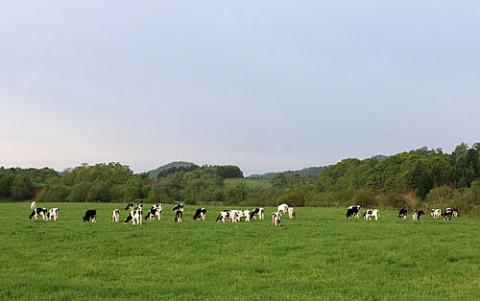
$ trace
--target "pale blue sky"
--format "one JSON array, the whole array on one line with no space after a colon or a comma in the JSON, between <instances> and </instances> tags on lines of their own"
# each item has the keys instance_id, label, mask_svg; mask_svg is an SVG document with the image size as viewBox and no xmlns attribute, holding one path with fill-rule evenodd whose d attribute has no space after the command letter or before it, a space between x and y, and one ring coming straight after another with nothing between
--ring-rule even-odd
<instances>
[{"instance_id":1,"label":"pale blue sky","mask_svg":"<svg viewBox=\"0 0 480 301\"><path fill-rule=\"evenodd\" d=\"M143 172L176 160L190 161L199 164L236 164L247 174L296 169L333 164L345 158L366 158L379 154L390 155L426 146L450 152L459 144L479 142L480 82L480 1L387 1L362 0L356 1L247 1L180 1L128 1L76 0L40 1L0 0L0 167L50 167L60 170L86 163L119 162L129 166L136 172Z\"/></svg>"}]
</instances>

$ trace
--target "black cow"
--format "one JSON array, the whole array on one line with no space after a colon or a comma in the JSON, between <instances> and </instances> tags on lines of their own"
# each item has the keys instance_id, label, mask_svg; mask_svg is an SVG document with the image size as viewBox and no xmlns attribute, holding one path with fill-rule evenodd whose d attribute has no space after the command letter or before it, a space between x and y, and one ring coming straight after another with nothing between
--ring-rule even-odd
<instances>
[{"instance_id":1,"label":"black cow","mask_svg":"<svg viewBox=\"0 0 480 301\"><path fill-rule=\"evenodd\" d=\"M95 209L90 209L92 210L87 210L84 217L83 216L83 221L86 222L90 221L90 219L92 223L96 223L96 215L97 213Z\"/></svg>"},{"instance_id":2,"label":"black cow","mask_svg":"<svg viewBox=\"0 0 480 301\"><path fill-rule=\"evenodd\" d=\"M360 210L361 206L359 205L352 205L347 208L346 217L349 219L353 216L358 219L359 217L360 219Z\"/></svg>"},{"instance_id":3,"label":"black cow","mask_svg":"<svg viewBox=\"0 0 480 301\"><path fill-rule=\"evenodd\" d=\"M401 209L400 209L398 217L399 219L403 219L405 220L407 218L408 210L404 208L403 208Z\"/></svg>"}]
</instances>

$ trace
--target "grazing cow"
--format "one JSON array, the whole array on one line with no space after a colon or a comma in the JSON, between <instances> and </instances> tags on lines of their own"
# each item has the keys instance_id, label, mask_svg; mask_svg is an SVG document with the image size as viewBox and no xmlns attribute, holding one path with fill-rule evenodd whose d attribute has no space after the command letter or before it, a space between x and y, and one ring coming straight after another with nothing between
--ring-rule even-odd
<instances>
[{"instance_id":1,"label":"grazing cow","mask_svg":"<svg viewBox=\"0 0 480 301\"><path fill-rule=\"evenodd\" d=\"M145 220L151 220L155 218L157 218L157 220L161 220L162 213L162 209L155 208L151 208L153 209L150 209L145 218Z\"/></svg>"},{"instance_id":2,"label":"grazing cow","mask_svg":"<svg viewBox=\"0 0 480 301\"><path fill-rule=\"evenodd\" d=\"M238 215L238 221L240 222L242 218L244 218L246 223L247 222L251 221L250 220L250 210L236 210L236 211Z\"/></svg>"},{"instance_id":3,"label":"grazing cow","mask_svg":"<svg viewBox=\"0 0 480 301\"><path fill-rule=\"evenodd\" d=\"M280 226L281 224L281 213L279 212L273 212L272 215L272 224L275 226Z\"/></svg>"},{"instance_id":4,"label":"grazing cow","mask_svg":"<svg viewBox=\"0 0 480 301\"><path fill-rule=\"evenodd\" d=\"M257 217L258 216L260 220L263 220L264 218L264 208L254 208L254 209L250 211L250 219L256 219Z\"/></svg>"},{"instance_id":5,"label":"grazing cow","mask_svg":"<svg viewBox=\"0 0 480 301\"><path fill-rule=\"evenodd\" d=\"M197 209L193 217L193 220L205 220L206 216L207 210L206 208L201 208Z\"/></svg>"},{"instance_id":6,"label":"grazing cow","mask_svg":"<svg viewBox=\"0 0 480 301\"><path fill-rule=\"evenodd\" d=\"M132 203L128 203L124 210L126 211L127 210L132 210L134 208L134 204Z\"/></svg>"},{"instance_id":7,"label":"grazing cow","mask_svg":"<svg viewBox=\"0 0 480 301\"><path fill-rule=\"evenodd\" d=\"M284 203L280 205L277 208L277 212L281 212L283 214L287 214L288 212L288 208L290 207L286 204Z\"/></svg>"},{"instance_id":8,"label":"grazing cow","mask_svg":"<svg viewBox=\"0 0 480 301\"><path fill-rule=\"evenodd\" d=\"M45 221L48 219L47 214L48 214L47 209L48 208L35 208L29 216L29 219L35 218L33 219L37 220L39 215L40 216L43 218L41 219Z\"/></svg>"},{"instance_id":9,"label":"grazing cow","mask_svg":"<svg viewBox=\"0 0 480 301\"><path fill-rule=\"evenodd\" d=\"M368 209L364 214L364 218L367 220L374 218L376 220L380 219L379 212L377 209Z\"/></svg>"},{"instance_id":10,"label":"grazing cow","mask_svg":"<svg viewBox=\"0 0 480 301\"><path fill-rule=\"evenodd\" d=\"M293 207L289 207L288 210L288 215L291 220L293 218L296 217L296 212L295 212Z\"/></svg>"},{"instance_id":11,"label":"grazing cow","mask_svg":"<svg viewBox=\"0 0 480 301\"><path fill-rule=\"evenodd\" d=\"M95 209L90 209L92 210L87 210L83 218L83 221L86 222L90 221L90 219L92 223L96 223L96 217L97 213Z\"/></svg>"},{"instance_id":12,"label":"grazing cow","mask_svg":"<svg viewBox=\"0 0 480 301\"><path fill-rule=\"evenodd\" d=\"M224 222L231 221L229 222L236 223L238 220L239 222L239 215L237 211L238 210L222 210L216 220L218 223L219 221Z\"/></svg>"},{"instance_id":13,"label":"grazing cow","mask_svg":"<svg viewBox=\"0 0 480 301\"><path fill-rule=\"evenodd\" d=\"M59 208L53 208L49 210L47 214L47 220L49 220L54 219L52 220L57 221L59 213Z\"/></svg>"},{"instance_id":14,"label":"grazing cow","mask_svg":"<svg viewBox=\"0 0 480 301\"><path fill-rule=\"evenodd\" d=\"M403 208L401 209L400 209L398 217L400 219L404 219L404 221L407 217L408 213L407 209Z\"/></svg>"},{"instance_id":15,"label":"grazing cow","mask_svg":"<svg viewBox=\"0 0 480 301\"><path fill-rule=\"evenodd\" d=\"M425 214L423 210L413 210L412 213L413 220L420 220L421 216Z\"/></svg>"},{"instance_id":16,"label":"grazing cow","mask_svg":"<svg viewBox=\"0 0 480 301\"><path fill-rule=\"evenodd\" d=\"M346 216L348 220L349 219L353 216L357 219L361 218L360 217L360 212L361 206L359 205L352 205L347 208Z\"/></svg>"},{"instance_id":17,"label":"grazing cow","mask_svg":"<svg viewBox=\"0 0 480 301\"><path fill-rule=\"evenodd\" d=\"M431 217L434 219L436 219L440 217L441 215L442 217L442 210L440 209L431 209Z\"/></svg>"},{"instance_id":18,"label":"grazing cow","mask_svg":"<svg viewBox=\"0 0 480 301\"><path fill-rule=\"evenodd\" d=\"M177 224L177 222L182 222L183 213L184 209L184 205L182 204L178 204L171 210L175 212L175 216L174 220Z\"/></svg>"},{"instance_id":19,"label":"grazing cow","mask_svg":"<svg viewBox=\"0 0 480 301\"><path fill-rule=\"evenodd\" d=\"M127 217L124 222L124 224L128 224L131 220L133 225L141 225L142 223L142 210L136 209L135 209L131 211Z\"/></svg>"},{"instance_id":20,"label":"grazing cow","mask_svg":"<svg viewBox=\"0 0 480 301\"><path fill-rule=\"evenodd\" d=\"M37 208L37 204L36 201L32 201L30 206L30 210L31 208L32 210Z\"/></svg>"},{"instance_id":21,"label":"grazing cow","mask_svg":"<svg viewBox=\"0 0 480 301\"><path fill-rule=\"evenodd\" d=\"M120 210L118 209L114 209L112 213L112 222L118 223L119 222L119 218Z\"/></svg>"}]
</instances>

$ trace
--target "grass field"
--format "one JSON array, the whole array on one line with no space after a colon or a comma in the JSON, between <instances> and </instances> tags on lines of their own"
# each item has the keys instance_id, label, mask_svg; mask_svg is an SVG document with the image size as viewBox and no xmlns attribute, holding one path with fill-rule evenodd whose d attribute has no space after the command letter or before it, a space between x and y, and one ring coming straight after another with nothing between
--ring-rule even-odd
<instances>
[{"instance_id":1,"label":"grass field","mask_svg":"<svg viewBox=\"0 0 480 301\"><path fill-rule=\"evenodd\" d=\"M266 188L271 188L272 186L271 180L267 179L260 179L240 178L234 178L230 179L225 179L224 182L225 187L229 187L236 186L243 184L248 188L251 189L263 188L268 189Z\"/></svg>"},{"instance_id":2,"label":"grass field","mask_svg":"<svg viewBox=\"0 0 480 301\"><path fill-rule=\"evenodd\" d=\"M186 207L183 224L175 224L173 220L172 205L164 205L164 219L160 221L148 221L139 226L110 223L111 211L118 206L125 219L124 204L70 203L40 204L46 207L60 207L60 216L58 222L28 221L29 203L0 203L1 268L0 279L0 300L480 300L480 220L464 217L448 222L423 217L419 222L397 220L395 212L382 212L380 221L345 220L345 208L297 208L297 219L284 220L281 227L271 227L270 214L273 208L267 208L266 220L235 224L214 222L221 207L208 207L207 221L192 221L193 207ZM98 210L97 224L82 223L82 214L91 207Z\"/></svg>"}]
</instances>

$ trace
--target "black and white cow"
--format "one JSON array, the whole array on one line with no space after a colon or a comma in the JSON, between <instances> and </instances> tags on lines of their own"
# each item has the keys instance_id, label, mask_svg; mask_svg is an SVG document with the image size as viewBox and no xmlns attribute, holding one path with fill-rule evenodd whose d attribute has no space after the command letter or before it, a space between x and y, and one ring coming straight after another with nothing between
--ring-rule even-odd
<instances>
[{"instance_id":1,"label":"black and white cow","mask_svg":"<svg viewBox=\"0 0 480 301\"><path fill-rule=\"evenodd\" d=\"M57 221L59 213L59 208L53 208L49 210L47 214L47 220L52 220Z\"/></svg>"},{"instance_id":2,"label":"black and white cow","mask_svg":"<svg viewBox=\"0 0 480 301\"><path fill-rule=\"evenodd\" d=\"M134 207L134 203L128 203L125 208L124 210L127 211L128 210L132 210Z\"/></svg>"},{"instance_id":3,"label":"black and white cow","mask_svg":"<svg viewBox=\"0 0 480 301\"><path fill-rule=\"evenodd\" d=\"M408 210L404 208L400 209L398 216L399 219L403 219L404 221L406 219L408 214Z\"/></svg>"},{"instance_id":4,"label":"black and white cow","mask_svg":"<svg viewBox=\"0 0 480 301\"><path fill-rule=\"evenodd\" d=\"M254 208L254 209L250 211L250 219L256 219L257 217L257 215L259 219L262 220L264 219L264 208Z\"/></svg>"},{"instance_id":5,"label":"black and white cow","mask_svg":"<svg viewBox=\"0 0 480 301\"><path fill-rule=\"evenodd\" d=\"M443 216L445 221L450 221L453 215L453 213L452 208L446 208L444 212L442 213L442 217Z\"/></svg>"},{"instance_id":6,"label":"black and white cow","mask_svg":"<svg viewBox=\"0 0 480 301\"><path fill-rule=\"evenodd\" d=\"M433 219L436 219L442 216L442 210L440 209L431 209L431 214L430 214Z\"/></svg>"},{"instance_id":7,"label":"black and white cow","mask_svg":"<svg viewBox=\"0 0 480 301\"><path fill-rule=\"evenodd\" d=\"M242 218L246 221L244 222L249 222L250 220L250 210L236 210L236 211L238 215L238 222L240 222Z\"/></svg>"},{"instance_id":8,"label":"black and white cow","mask_svg":"<svg viewBox=\"0 0 480 301\"><path fill-rule=\"evenodd\" d=\"M162 209L155 208L151 208L147 214L145 218L145 220L151 220L157 218L157 220L161 220L162 214Z\"/></svg>"},{"instance_id":9,"label":"black and white cow","mask_svg":"<svg viewBox=\"0 0 480 301\"><path fill-rule=\"evenodd\" d=\"M118 223L119 221L120 210L118 209L114 209L112 212L112 222Z\"/></svg>"},{"instance_id":10,"label":"black and white cow","mask_svg":"<svg viewBox=\"0 0 480 301\"><path fill-rule=\"evenodd\" d=\"M452 208L452 216L456 218L457 217L459 216L459 213L457 208Z\"/></svg>"},{"instance_id":11,"label":"black and white cow","mask_svg":"<svg viewBox=\"0 0 480 301\"><path fill-rule=\"evenodd\" d=\"M378 220L380 218L379 213L380 212L376 209L368 209L364 214L364 218L367 220L373 219Z\"/></svg>"},{"instance_id":12,"label":"black and white cow","mask_svg":"<svg viewBox=\"0 0 480 301\"><path fill-rule=\"evenodd\" d=\"M281 214L281 213L277 211L278 212L273 212L272 215L272 224L275 226L280 226L281 224L281 219L282 221Z\"/></svg>"},{"instance_id":13,"label":"black and white cow","mask_svg":"<svg viewBox=\"0 0 480 301\"><path fill-rule=\"evenodd\" d=\"M96 219L97 213L95 209L91 209L86 211L84 216L83 219L84 222L87 222L91 220L92 223L96 223Z\"/></svg>"},{"instance_id":14,"label":"black and white cow","mask_svg":"<svg viewBox=\"0 0 480 301\"><path fill-rule=\"evenodd\" d=\"M177 224L177 222L182 222L183 213L184 209L184 205L182 204L178 204L171 210L175 212L175 216L174 220Z\"/></svg>"},{"instance_id":15,"label":"black and white cow","mask_svg":"<svg viewBox=\"0 0 480 301\"><path fill-rule=\"evenodd\" d=\"M48 215L48 211L47 208L35 208L29 216L29 220L30 219L34 218L33 219L37 220L40 215L44 221L48 220L47 213Z\"/></svg>"},{"instance_id":16,"label":"black and white cow","mask_svg":"<svg viewBox=\"0 0 480 301\"><path fill-rule=\"evenodd\" d=\"M239 221L239 215L237 211L238 210L222 210L216 220L218 222L225 222L229 221L233 223L235 223Z\"/></svg>"},{"instance_id":17,"label":"black and white cow","mask_svg":"<svg viewBox=\"0 0 480 301\"><path fill-rule=\"evenodd\" d=\"M350 219L352 216L359 220L360 216L360 212L361 206L359 205L352 205L347 208L346 215L347 219Z\"/></svg>"},{"instance_id":18,"label":"black and white cow","mask_svg":"<svg viewBox=\"0 0 480 301\"><path fill-rule=\"evenodd\" d=\"M206 208L201 208L197 209L193 217L193 220L205 220L206 216L207 210Z\"/></svg>"},{"instance_id":19,"label":"black and white cow","mask_svg":"<svg viewBox=\"0 0 480 301\"><path fill-rule=\"evenodd\" d=\"M142 223L142 210L138 209L131 210L124 222L124 224L128 224L131 220L133 225L141 225Z\"/></svg>"},{"instance_id":20,"label":"black and white cow","mask_svg":"<svg viewBox=\"0 0 480 301\"><path fill-rule=\"evenodd\" d=\"M425 214L426 213L422 210L413 210L412 212L412 216L414 221L419 220L420 220L421 216Z\"/></svg>"}]
</instances>

